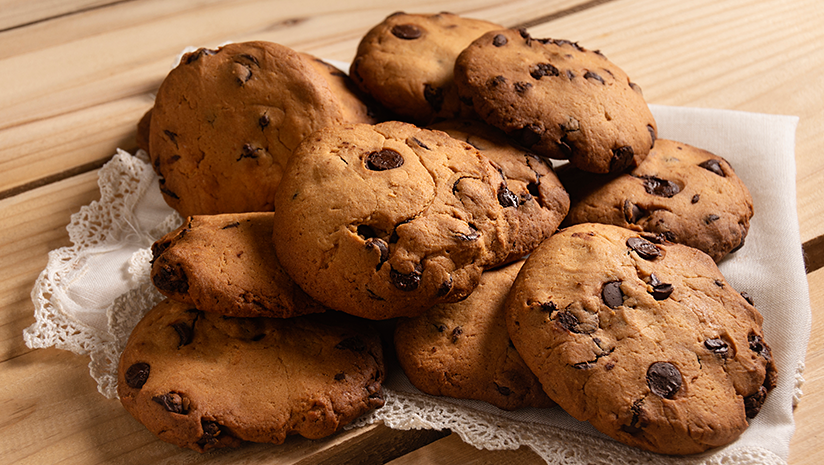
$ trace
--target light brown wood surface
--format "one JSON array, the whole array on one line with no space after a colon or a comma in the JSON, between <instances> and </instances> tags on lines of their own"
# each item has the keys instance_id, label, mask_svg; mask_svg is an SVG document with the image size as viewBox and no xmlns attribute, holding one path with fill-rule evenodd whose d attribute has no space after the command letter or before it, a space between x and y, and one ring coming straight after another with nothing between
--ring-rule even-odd
<instances>
[{"instance_id":1,"label":"light brown wood surface","mask_svg":"<svg viewBox=\"0 0 824 465\"><path fill-rule=\"evenodd\" d=\"M88 371L88 357L56 349L27 349L21 332L34 322L30 291L51 250L69 244L65 228L72 213L99 197L96 172L119 148L134 150L135 124L152 103L152 96L177 55L186 46L215 46L226 41L269 40L329 59L350 61L362 34L393 11L422 12L449 11L513 26L527 26L534 36L572 39L591 49L600 49L640 84L649 103L739 110L800 116L796 145L797 207L813 313L813 326L806 362L804 396L795 413L797 427L791 447L789 464L824 464L824 242L824 38L824 4L819 0L552 0L546 1L454 0L407 2L385 0L380 2L325 0L284 1L152 0L60 0L0 2L0 318L0 463L345 463L540 463L538 456L527 449L494 452L478 450L446 432L394 430L379 424L319 440L291 439L281 446L259 445L201 455L160 442L124 411L118 401L101 397Z\"/></svg>"}]
</instances>

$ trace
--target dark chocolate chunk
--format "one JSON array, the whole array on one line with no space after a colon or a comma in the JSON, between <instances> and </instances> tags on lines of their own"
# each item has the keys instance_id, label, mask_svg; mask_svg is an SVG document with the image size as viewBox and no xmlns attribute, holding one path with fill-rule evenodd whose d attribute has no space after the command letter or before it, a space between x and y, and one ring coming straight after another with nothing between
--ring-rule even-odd
<instances>
[{"instance_id":1,"label":"dark chocolate chunk","mask_svg":"<svg viewBox=\"0 0 824 465\"><path fill-rule=\"evenodd\" d=\"M691 202L693 204L694 204L698 203L700 199L700 195L698 194L696 194L692 197Z\"/></svg>"},{"instance_id":2,"label":"dark chocolate chunk","mask_svg":"<svg viewBox=\"0 0 824 465\"><path fill-rule=\"evenodd\" d=\"M463 334L463 330L460 326L456 326L453 330L451 334L451 341L452 343L456 343L459 337L459 336Z\"/></svg>"},{"instance_id":3,"label":"dark chocolate chunk","mask_svg":"<svg viewBox=\"0 0 824 465\"><path fill-rule=\"evenodd\" d=\"M700 167L712 172L717 175L722 177L726 176L722 168L719 160L715 159L709 159L697 165Z\"/></svg>"},{"instance_id":4,"label":"dark chocolate chunk","mask_svg":"<svg viewBox=\"0 0 824 465\"><path fill-rule=\"evenodd\" d=\"M526 147L530 147L540 141L543 131L542 127L536 124L529 124L511 133L510 136L514 138L518 143Z\"/></svg>"},{"instance_id":5,"label":"dark chocolate chunk","mask_svg":"<svg viewBox=\"0 0 824 465\"><path fill-rule=\"evenodd\" d=\"M751 296L746 292L741 292L740 294L750 305L754 306L754 302Z\"/></svg>"},{"instance_id":6,"label":"dark chocolate chunk","mask_svg":"<svg viewBox=\"0 0 824 465\"><path fill-rule=\"evenodd\" d=\"M550 314L550 317L556 310L557 312L557 307L555 303L551 301L548 302L540 304L540 309Z\"/></svg>"},{"instance_id":7,"label":"dark chocolate chunk","mask_svg":"<svg viewBox=\"0 0 824 465\"><path fill-rule=\"evenodd\" d=\"M765 402L768 391L766 387L762 385L755 394L745 397L744 402L746 417L752 419L759 413L764 402Z\"/></svg>"},{"instance_id":8,"label":"dark chocolate chunk","mask_svg":"<svg viewBox=\"0 0 824 465\"><path fill-rule=\"evenodd\" d=\"M130 366L125 373L125 381L128 386L139 390L145 383L148 380L150 372L150 365L143 362L139 362Z\"/></svg>"},{"instance_id":9,"label":"dark chocolate chunk","mask_svg":"<svg viewBox=\"0 0 824 465\"><path fill-rule=\"evenodd\" d=\"M488 82L488 86L492 88L496 87L507 82L507 80L504 76L500 75L497 75L496 77L490 78Z\"/></svg>"},{"instance_id":10,"label":"dark chocolate chunk","mask_svg":"<svg viewBox=\"0 0 824 465\"><path fill-rule=\"evenodd\" d=\"M255 159L258 157L257 152L264 150L258 147L255 147L248 143L247 143L242 146L241 150L241 154L236 161L239 161L244 158Z\"/></svg>"},{"instance_id":11,"label":"dark chocolate chunk","mask_svg":"<svg viewBox=\"0 0 824 465\"><path fill-rule=\"evenodd\" d=\"M647 125L648 132L650 133L651 139L651 147L654 146L657 136L655 128L651 125Z\"/></svg>"},{"instance_id":12,"label":"dark chocolate chunk","mask_svg":"<svg viewBox=\"0 0 824 465\"><path fill-rule=\"evenodd\" d=\"M559 76L560 72L558 68L553 65L549 63L539 63L530 67L530 74L534 79L539 80L545 76Z\"/></svg>"},{"instance_id":13,"label":"dark chocolate chunk","mask_svg":"<svg viewBox=\"0 0 824 465\"><path fill-rule=\"evenodd\" d=\"M499 384L495 383L496 388L499 393L505 396L509 396L512 392L510 388L505 386L497 385Z\"/></svg>"},{"instance_id":14,"label":"dark chocolate chunk","mask_svg":"<svg viewBox=\"0 0 824 465\"><path fill-rule=\"evenodd\" d=\"M193 330L193 326L183 322L176 322L171 325L178 335L179 339L178 348L189 344L192 342L194 335Z\"/></svg>"},{"instance_id":15,"label":"dark chocolate chunk","mask_svg":"<svg viewBox=\"0 0 824 465\"><path fill-rule=\"evenodd\" d=\"M634 152L631 146L622 146L612 150L613 155L610 161L609 171L614 172L622 170L628 167L633 162Z\"/></svg>"},{"instance_id":16,"label":"dark chocolate chunk","mask_svg":"<svg viewBox=\"0 0 824 465\"><path fill-rule=\"evenodd\" d=\"M500 205L505 208L510 207L518 207L519 203L518 196L508 189L506 185L502 183L499 187L497 194L497 198Z\"/></svg>"},{"instance_id":17,"label":"dark chocolate chunk","mask_svg":"<svg viewBox=\"0 0 824 465\"><path fill-rule=\"evenodd\" d=\"M704 341L704 345L707 349L723 358L727 358L729 351L729 346L727 342L720 338L716 338L714 339L708 339Z\"/></svg>"},{"instance_id":18,"label":"dark chocolate chunk","mask_svg":"<svg viewBox=\"0 0 824 465\"><path fill-rule=\"evenodd\" d=\"M762 337L754 333L750 333L748 336L749 348L760 356L767 360L771 360L771 351L768 345L763 341Z\"/></svg>"},{"instance_id":19,"label":"dark chocolate chunk","mask_svg":"<svg viewBox=\"0 0 824 465\"><path fill-rule=\"evenodd\" d=\"M443 282L439 287L436 293L437 298L438 297L442 297L447 295L451 290L453 285L453 281L451 276L450 275L448 281Z\"/></svg>"},{"instance_id":20,"label":"dark chocolate chunk","mask_svg":"<svg viewBox=\"0 0 824 465\"><path fill-rule=\"evenodd\" d=\"M345 350L350 350L356 352L361 352L366 350L366 345L360 337L356 336L351 336L340 341L335 347L336 349Z\"/></svg>"},{"instance_id":21,"label":"dark chocolate chunk","mask_svg":"<svg viewBox=\"0 0 824 465\"><path fill-rule=\"evenodd\" d=\"M388 259L389 253L389 248L387 243L382 239L374 237L370 237L365 241L364 245L365 249L370 250L377 250L379 253L379 262L377 266L379 270L383 263Z\"/></svg>"},{"instance_id":22,"label":"dark chocolate chunk","mask_svg":"<svg viewBox=\"0 0 824 465\"><path fill-rule=\"evenodd\" d=\"M655 274L651 274L650 279L650 285L652 286L652 290L650 293L654 298L656 300L664 300L668 298L672 293L674 289L672 285L668 283L664 283L659 280Z\"/></svg>"},{"instance_id":23,"label":"dark chocolate chunk","mask_svg":"<svg viewBox=\"0 0 824 465\"><path fill-rule=\"evenodd\" d=\"M412 40L420 38L423 34L423 31L417 26L413 24L397 24L391 29L391 33L395 36L401 39L408 40Z\"/></svg>"},{"instance_id":24,"label":"dark chocolate chunk","mask_svg":"<svg viewBox=\"0 0 824 465\"><path fill-rule=\"evenodd\" d=\"M643 428L649 425L649 420L645 412L642 407L643 403L643 398L634 402L631 408L632 416L630 425L621 425L620 429L630 434L635 435L641 432Z\"/></svg>"},{"instance_id":25,"label":"dark chocolate chunk","mask_svg":"<svg viewBox=\"0 0 824 465\"><path fill-rule=\"evenodd\" d=\"M366 166L369 170L376 171L383 171L398 168L404 164L404 157L398 152L391 149L381 149L383 150L371 152L366 158Z\"/></svg>"},{"instance_id":26,"label":"dark chocolate chunk","mask_svg":"<svg viewBox=\"0 0 824 465\"><path fill-rule=\"evenodd\" d=\"M585 80L586 79L591 79L600 82L601 84L605 84L605 82L603 78L599 75L598 74L591 71L587 71L584 75Z\"/></svg>"},{"instance_id":27,"label":"dark chocolate chunk","mask_svg":"<svg viewBox=\"0 0 824 465\"><path fill-rule=\"evenodd\" d=\"M666 362L654 362L648 369L646 378L648 386L653 393L663 398L672 399L676 393L680 390L682 383L682 376L679 370L672 363Z\"/></svg>"},{"instance_id":28,"label":"dark chocolate chunk","mask_svg":"<svg viewBox=\"0 0 824 465\"><path fill-rule=\"evenodd\" d=\"M426 101L436 112L440 111L443 105L444 97L443 89L438 87L433 86L429 84L425 84L423 93Z\"/></svg>"},{"instance_id":29,"label":"dark chocolate chunk","mask_svg":"<svg viewBox=\"0 0 824 465\"><path fill-rule=\"evenodd\" d=\"M680 192L680 187L676 184L670 181L647 175L638 177L643 180L644 187L647 193L658 196L668 198L672 197Z\"/></svg>"},{"instance_id":30,"label":"dark chocolate chunk","mask_svg":"<svg viewBox=\"0 0 824 465\"><path fill-rule=\"evenodd\" d=\"M643 217L647 216L648 212L642 208L635 204L634 204L629 200L625 200L623 206L623 210L626 221L631 224L635 224Z\"/></svg>"},{"instance_id":31,"label":"dark chocolate chunk","mask_svg":"<svg viewBox=\"0 0 824 465\"><path fill-rule=\"evenodd\" d=\"M637 253L642 258L648 260L653 260L661 256L661 250L653 243L641 237L631 237L626 240L626 245Z\"/></svg>"},{"instance_id":32,"label":"dark chocolate chunk","mask_svg":"<svg viewBox=\"0 0 824 465\"><path fill-rule=\"evenodd\" d=\"M568 331L578 333L577 328L579 321L575 315L571 313L566 311L562 311L557 314L556 320L557 324Z\"/></svg>"},{"instance_id":33,"label":"dark chocolate chunk","mask_svg":"<svg viewBox=\"0 0 824 465\"><path fill-rule=\"evenodd\" d=\"M392 283L397 289L408 292L413 291L419 286L421 278L421 272L418 268L407 274L401 273L392 268L390 271L390 279Z\"/></svg>"},{"instance_id":34,"label":"dark chocolate chunk","mask_svg":"<svg viewBox=\"0 0 824 465\"><path fill-rule=\"evenodd\" d=\"M270 118L265 114L259 118L258 123L258 124L262 131L263 130L267 128L270 123Z\"/></svg>"},{"instance_id":35,"label":"dark chocolate chunk","mask_svg":"<svg viewBox=\"0 0 824 465\"><path fill-rule=\"evenodd\" d=\"M169 130L164 130L163 132L168 138L174 144L176 148L180 148L178 146L178 142L177 140L178 134L173 132Z\"/></svg>"},{"instance_id":36,"label":"dark chocolate chunk","mask_svg":"<svg viewBox=\"0 0 824 465\"><path fill-rule=\"evenodd\" d=\"M167 411L171 413L184 414L184 415L188 413L188 408L182 396L177 393L172 392L152 397L153 401L161 405Z\"/></svg>"},{"instance_id":37,"label":"dark chocolate chunk","mask_svg":"<svg viewBox=\"0 0 824 465\"><path fill-rule=\"evenodd\" d=\"M603 302L611 308L615 308L623 304L623 293L621 289L621 281L612 281L604 284L601 295Z\"/></svg>"},{"instance_id":38,"label":"dark chocolate chunk","mask_svg":"<svg viewBox=\"0 0 824 465\"><path fill-rule=\"evenodd\" d=\"M480 236L480 235L476 227L471 224L468 224L470 232L465 234L463 233L457 233L456 236L458 239L464 242L473 241L477 240Z\"/></svg>"},{"instance_id":39,"label":"dark chocolate chunk","mask_svg":"<svg viewBox=\"0 0 824 465\"><path fill-rule=\"evenodd\" d=\"M345 373L342 372L335 374L334 379L337 381L341 381L345 379Z\"/></svg>"},{"instance_id":40,"label":"dark chocolate chunk","mask_svg":"<svg viewBox=\"0 0 824 465\"><path fill-rule=\"evenodd\" d=\"M508 43L508 39L502 34L496 34L493 38L493 42L492 42L494 46L499 47L506 45Z\"/></svg>"},{"instance_id":41,"label":"dark chocolate chunk","mask_svg":"<svg viewBox=\"0 0 824 465\"><path fill-rule=\"evenodd\" d=\"M528 90L532 87L532 84L528 82L524 82L520 81L515 83L514 82L514 87L515 91L521 94L525 93Z\"/></svg>"},{"instance_id":42,"label":"dark chocolate chunk","mask_svg":"<svg viewBox=\"0 0 824 465\"><path fill-rule=\"evenodd\" d=\"M203 448L216 444L218 441L217 437L221 434L222 430L221 426L217 422L201 419L201 425L203 430L203 434L197 442L198 445Z\"/></svg>"},{"instance_id":43,"label":"dark chocolate chunk","mask_svg":"<svg viewBox=\"0 0 824 465\"><path fill-rule=\"evenodd\" d=\"M185 272L181 267L172 265L167 263L163 263L158 267L156 272L152 276L153 283L158 289L172 293L184 293L188 292L189 288L188 278Z\"/></svg>"}]
</instances>

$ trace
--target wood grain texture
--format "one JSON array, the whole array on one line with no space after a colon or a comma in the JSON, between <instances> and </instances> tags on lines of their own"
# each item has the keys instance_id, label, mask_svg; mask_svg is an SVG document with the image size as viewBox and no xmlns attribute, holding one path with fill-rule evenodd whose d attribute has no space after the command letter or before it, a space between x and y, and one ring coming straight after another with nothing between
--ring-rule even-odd
<instances>
[{"instance_id":1,"label":"wood grain texture","mask_svg":"<svg viewBox=\"0 0 824 465\"><path fill-rule=\"evenodd\" d=\"M817 0L663 0L529 0L506 2L495 0L422 1L411 4L397 0L336 2L323 0L297 2L194 0L50 0L38 2L0 0L0 264L0 455L2 463L342 463L541 463L536 454L524 448L514 451L483 451L462 443L457 435L430 431L396 431L380 424L348 431L316 442L294 437L281 446L257 445L200 455L159 441L124 411L117 401L102 398L88 372L88 357L54 349L29 350L22 341L22 330L34 322L30 291L51 250L69 244L65 228L71 214L99 197L95 168L110 158L118 147L133 150L136 122L152 104L152 96L179 52L186 46L216 46L227 41L270 40L325 58L349 62L360 39L369 28L394 11L423 12L450 11L511 26L526 25L534 36L570 39L603 52L642 86L649 103L798 115L796 159L799 224L809 263L817 264L808 276L813 312L812 336L806 361L804 395L795 413L797 429L790 448L790 465L824 463L824 272L820 267L824 254L824 159L819 152L824 144L824 27L824 4Z\"/></svg>"}]
</instances>

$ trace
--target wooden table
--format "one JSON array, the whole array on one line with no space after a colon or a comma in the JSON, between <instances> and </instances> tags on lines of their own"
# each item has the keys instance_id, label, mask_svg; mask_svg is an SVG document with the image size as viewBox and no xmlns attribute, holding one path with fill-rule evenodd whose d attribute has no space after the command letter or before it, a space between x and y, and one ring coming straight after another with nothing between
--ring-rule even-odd
<instances>
[{"instance_id":1,"label":"wooden table","mask_svg":"<svg viewBox=\"0 0 824 465\"><path fill-rule=\"evenodd\" d=\"M338 463L349 461L407 463L538 463L538 456L526 449L502 452L478 451L452 434L430 431L396 431L379 424L315 441L292 438L283 446L253 445L214 457L200 456L159 441L123 410L118 401L101 397L88 371L88 357L56 349L27 349L21 332L34 322L30 292L50 250L70 244L65 229L71 214L98 197L97 171L119 148L134 150L136 121L152 104L152 95L184 46L215 46L226 41L269 40L329 59L350 61L362 35L391 12L452 12L530 29L534 36L573 39L590 49L600 49L642 86L649 103L738 110L799 116L796 152L798 214L813 312L813 328L806 360L804 396L796 411L797 429L791 445L790 464L824 464L824 263L824 29L824 4L819 0L520 0L446 0L421 2L334 0L273 1L163 0L4 0L0 4L0 264L0 461L7 463L120 463L197 462Z\"/></svg>"}]
</instances>

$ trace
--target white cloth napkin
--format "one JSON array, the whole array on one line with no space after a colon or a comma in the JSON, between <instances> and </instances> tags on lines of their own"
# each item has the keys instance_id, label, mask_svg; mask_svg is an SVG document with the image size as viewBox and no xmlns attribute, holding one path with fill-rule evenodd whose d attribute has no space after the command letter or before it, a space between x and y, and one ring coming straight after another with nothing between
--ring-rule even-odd
<instances>
[{"instance_id":1,"label":"white cloth napkin","mask_svg":"<svg viewBox=\"0 0 824 465\"><path fill-rule=\"evenodd\" d=\"M764 317L764 332L779 370L778 384L744 434L733 444L695 456L674 458L642 452L613 441L583 422L578 422L558 408L505 412L485 403L427 396L413 387L398 368L388 373L386 406L356 421L356 426L381 420L395 429L448 428L478 448L507 449L528 445L549 463L745 463L749 464L786 463L794 425L792 413L801 391L803 365L811 324L811 313L797 217L794 148L797 117L651 105L662 137L704 148L727 159L751 191L755 212L745 247L720 262L721 271L738 291L747 291ZM32 289L36 323L23 332L29 348L52 346L91 356L90 371L103 395L115 398L117 359L134 324L161 298L149 281L150 244L182 221L162 200L155 176L143 152L133 155L120 151L100 172L101 200L80 209L67 229L73 245L52 251L49 262Z\"/></svg>"}]
</instances>

